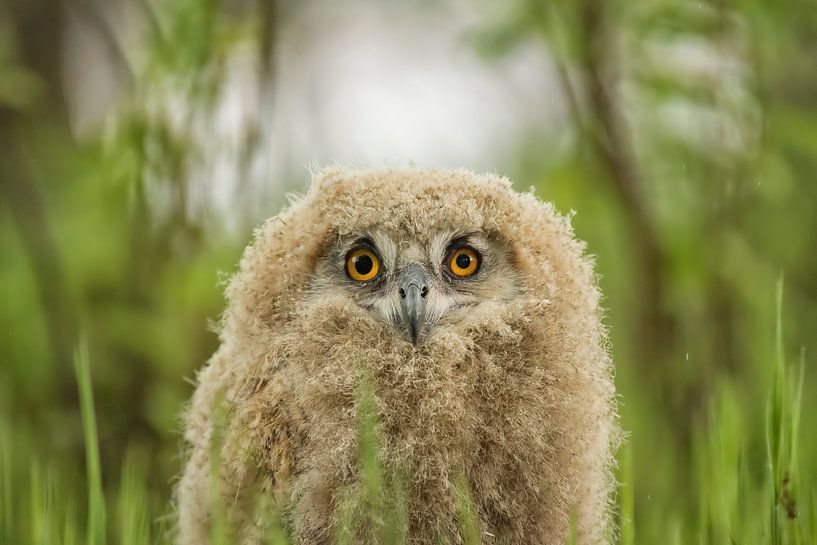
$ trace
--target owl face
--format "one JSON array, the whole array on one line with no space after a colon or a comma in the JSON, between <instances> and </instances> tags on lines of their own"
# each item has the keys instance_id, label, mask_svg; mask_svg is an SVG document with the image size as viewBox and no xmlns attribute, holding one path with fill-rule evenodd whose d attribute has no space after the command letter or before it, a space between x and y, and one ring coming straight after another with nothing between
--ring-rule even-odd
<instances>
[{"instance_id":1,"label":"owl face","mask_svg":"<svg viewBox=\"0 0 817 545\"><path fill-rule=\"evenodd\" d=\"M373 228L361 230L339 238L319 260L310 291L318 301L341 294L362 311L370 314L404 340L418 345L441 325L456 320L462 310L489 301L509 302L520 294L520 281L509 249L497 236L476 231L452 231L437 233L429 237L413 236L409 233Z\"/></svg>"}]
</instances>

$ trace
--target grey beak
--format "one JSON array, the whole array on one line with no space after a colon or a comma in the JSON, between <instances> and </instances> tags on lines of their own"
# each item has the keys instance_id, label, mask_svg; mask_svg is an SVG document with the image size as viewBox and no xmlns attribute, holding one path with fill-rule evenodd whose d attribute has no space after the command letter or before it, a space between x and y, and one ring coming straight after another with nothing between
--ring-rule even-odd
<instances>
[{"instance_id":1,"label":"grey beak","mask_svg":"<svg viewBox=\"0 0 817 545\"><path fill-rule=\"evenodd\" d=\"M422 267L418 264L411 264L398 274L398 284L401 301L402 318L409 332L413 344L416 345L425 320L425 298L428 292L428 278Z\"/></svg>"}]
</instances>

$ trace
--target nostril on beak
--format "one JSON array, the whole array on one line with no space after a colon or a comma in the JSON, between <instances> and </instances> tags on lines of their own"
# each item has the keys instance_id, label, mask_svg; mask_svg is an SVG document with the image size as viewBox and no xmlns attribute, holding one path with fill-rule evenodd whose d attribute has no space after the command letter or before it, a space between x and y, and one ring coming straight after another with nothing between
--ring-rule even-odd
<instances>
[{"instance_id":1,"label":"nostril on beak","mask_svg":"<svg viewBox=\"0 0 817 545\"><path fill-rule=\"evenodd\" d=\"M420 297L424 299L427 295L429 290L427 286L423 286L420 292ZM401 288L398 291L399 295L401 299L405 299L406 295L406 293L405 289Z\"/></svg>"}]
</instances>

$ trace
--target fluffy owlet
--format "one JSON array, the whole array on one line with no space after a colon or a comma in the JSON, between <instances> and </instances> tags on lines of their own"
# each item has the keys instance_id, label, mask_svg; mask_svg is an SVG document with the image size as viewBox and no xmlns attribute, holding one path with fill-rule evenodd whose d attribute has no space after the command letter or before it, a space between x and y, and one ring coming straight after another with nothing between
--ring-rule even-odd
<instances>
[{"instance_id":1,"label":"fluffy owlet","mask_svg":"<svg viewBox=\"0 0 817 545\"><path fill-rule=\"evenodd\" d=\"M182 545L207 544L215 520L228 519L238 543L259 544L270 523L255 507L259 496L274 499L284 524L297 544L330 544L337 537L340 505L359 480L359 384L364 372L369 378L379 437L377 457L385 473L399 466L405 476L403 544L465 543L462 512L463 486L470 501L472 532L483 544L563 544L574 526L578 544L600 544L609 537L613 453L619 438L611 366L592 264L566 219L530 193L516 193L507 179L468 172L407 169L348 171L333 167L318 174L309 192L258 229L227 289L228 306L220 330L221 346L201 373L184 425L190 455L176 494ZM351 542L376 542L364 526Z\"/></svg>"}]
</instances>

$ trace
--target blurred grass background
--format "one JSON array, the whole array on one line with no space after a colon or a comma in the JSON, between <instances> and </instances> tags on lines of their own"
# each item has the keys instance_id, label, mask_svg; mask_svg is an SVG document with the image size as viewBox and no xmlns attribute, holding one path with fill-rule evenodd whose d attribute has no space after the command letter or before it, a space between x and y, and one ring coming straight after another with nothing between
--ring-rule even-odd
<instances>
[{"instance_id":1,"label":"blurred grass background","mask_svg":"<svg viewBox=\"0 0 817 545\"><path fill-rule=\"evenodd\" d=\"M222 312L221 274L232 272L254 226L281 208L286 192L305 190L309 165L331 161L464 167L499 171L575 216L574 227L597 257L629 446L622 451L621 543L817 543L817 435L809 418L816 410L817 314L817 4L810 0L687 0L419 1L410 2L243 0L4 0L0 8L0 543L80 543L114 543L154 543L168 526L170 491L181 464L178 415L192 391L191 379L217 345L208 325ZM73 358L85 336L87 374L96 414L84 427ZM90 431L99 439L98 471L85 463ZM107 504L108 525L98 518ZM786 283L776 304L779 278Z\"/></svg>"}]
</instances>

